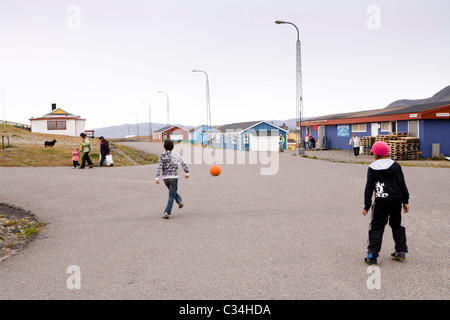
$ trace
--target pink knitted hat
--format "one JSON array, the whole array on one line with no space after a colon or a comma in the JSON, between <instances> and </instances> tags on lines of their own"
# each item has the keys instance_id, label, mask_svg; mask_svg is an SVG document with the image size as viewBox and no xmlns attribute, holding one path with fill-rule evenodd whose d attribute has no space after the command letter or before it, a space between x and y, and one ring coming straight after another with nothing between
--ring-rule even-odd
<instances>
[{"instance_id":1,"label":"pink knitted hat","mask_svg":"<svg viewBox=\"0 0 450 320\"><path fill-rule=\"evenodd\" d=\"M371 150L372 153L381 156L387 156L389 152L389 146L383 141L378 141L374 143Z\"/></svg>"}]
</instances>

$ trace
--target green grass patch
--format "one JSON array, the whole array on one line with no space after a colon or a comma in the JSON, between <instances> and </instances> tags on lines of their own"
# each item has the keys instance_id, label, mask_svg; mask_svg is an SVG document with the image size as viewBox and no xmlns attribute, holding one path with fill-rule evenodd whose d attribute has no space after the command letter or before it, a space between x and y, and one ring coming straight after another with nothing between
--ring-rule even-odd
<instances>
[{"instance_id":1,"label":"green grass patch","mask_svg":"<svg viewBox=\"0 0 450 320\"><path fill-rule=\"evenodd\" d=\"M155 164L159 162L159 156L151 154L145 152L131 147L118 144L113 146L120 150L138 164L140 165Z\"/></svg>"},{"instance_id":2,"label":"green grass patch","mask_svg":"<svg viewBox=\"0 0 450 320\"><path fill-rule=\"evenodd\" d=\"M41 222L39 222L34 225L30 226L22 231L21 234L27 237L28 237L37 233L44 228L46 224Z\"/></svg>"}]
</instances>

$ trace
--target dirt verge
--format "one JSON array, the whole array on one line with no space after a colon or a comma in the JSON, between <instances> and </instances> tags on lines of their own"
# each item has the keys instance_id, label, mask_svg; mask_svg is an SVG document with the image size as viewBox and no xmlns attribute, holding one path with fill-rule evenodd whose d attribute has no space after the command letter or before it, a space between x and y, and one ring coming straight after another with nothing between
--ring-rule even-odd
<instances>
[{"instance_id":1,"label":"dirt verge","mask_svg":"<svg viewBox=\"0 0 450 320\"><path fill-rule=\"evenodd\" d=\"M23 209L18 207L2 203L0 203L0 262L6 259L21 250L25 248L27 244L31 242L45 225L44 223L38 221L37 217L29 211Z\"/></svg>"}]
</instances>

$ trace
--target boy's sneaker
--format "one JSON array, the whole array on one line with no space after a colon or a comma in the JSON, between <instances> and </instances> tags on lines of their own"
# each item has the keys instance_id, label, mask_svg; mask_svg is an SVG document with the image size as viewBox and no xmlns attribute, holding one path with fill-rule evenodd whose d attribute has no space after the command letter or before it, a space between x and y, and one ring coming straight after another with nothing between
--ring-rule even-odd
<instances>
[{"instance_id":1,"label":"boy's sneaker","mask_svg":"<svg viewBox=\"0 0 450 320\"><path fill-rule=\"evenodd\" d=\"M404 261L406 259L405 252L395 252L391 254L391 258L395 260Z\"/></svg>"},{"instance_id":2,"label":"boy's sneaker","mask_svg":"<svg viewBox=\"0 0 450 320\"><path fill-rule=\"evenodd\" d=\"M373 257L371 252L368 252L367 256L365 257L364 261L370 265L377 265L377 258L375 258Z\"/></svg>"},{"instance_id":3,"label":"boy's sneaker","mask_svg":"<svg viewBox=\"0 0 450 320\"><path fill-rule=\"evenodd\" d=\"M184 205L183 201L182 203L181 201L179 204L178 202L179 208L180 210Z\"/></svg>"},{"instance_id":4,"label":"boy's sneaker","mask_svg":"<svg viewBox=\"0 0 450 320\"><path fill-rule=\"evenodd\" d=\"M164 213L162 218L164 219L168 219L170 215L170 214L166 212Z\"/></svg>"}]
</instances>

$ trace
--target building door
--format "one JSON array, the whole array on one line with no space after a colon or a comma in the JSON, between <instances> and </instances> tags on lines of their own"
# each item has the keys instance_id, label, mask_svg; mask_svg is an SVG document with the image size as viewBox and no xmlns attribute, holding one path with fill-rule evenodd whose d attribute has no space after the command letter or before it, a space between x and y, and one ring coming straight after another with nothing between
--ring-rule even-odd
<instances>
[{"instance_id":1,"label":"building door","mask_svg":"<svg viewBox=\"0 0 450 320\"><path fill-rule=\"evenodd\" d=\"M324 140L323 142L325 135L325 126L318 126L318 141L315 143L318 143L318 147L319 149L323 149L325 147L324 144Z\"/></svg>"},{"instance_id":2,"label":"building door","mask_svg":"<svg viewBox=\"0 0 450 320\"><path fill-rule=\"evenodd\" d=\"M371 135L372 137L376 137L378 134L378 128L379 124L377 123L371 123Z\"/></svg>"},{"instance_id":3,"label":"building door","mask_svg":"<svg viewBox=\"0 0 450 320\"><path fill-rule=\"evenodd\" d=\"M396 124L398 124L394 121L392 122L391 123L391 133L396 133L397 131L397 129Z\"/></svg>"}]
</instances>

